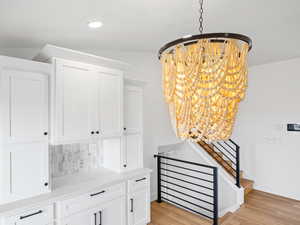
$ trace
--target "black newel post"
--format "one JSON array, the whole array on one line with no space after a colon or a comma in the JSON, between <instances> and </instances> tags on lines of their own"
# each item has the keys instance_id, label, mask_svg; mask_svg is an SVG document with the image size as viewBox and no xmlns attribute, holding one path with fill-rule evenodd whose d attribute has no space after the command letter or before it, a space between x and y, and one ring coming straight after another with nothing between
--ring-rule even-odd
<instances>
[{"instance_id":1,"label":"black newel post","mask_svg":"<svg viewBox=\"0 0 300 225\"><path fill-rule=\"evenodd\" d=\"M162 202L161 197L161 159L158 155L157 160L157 202L160 203Z\"/></svg>"},{"instance_id":2,"label":"black newel post","mask_svg":"<svg viewBox=\"0 0 300 225\"><path fill-rule=\"evenodd\" d=\"M214 181L213 185L214 195L213 193L214 201L214 216L213 221L214 219L213 225L218 225L218 169L216 168L214 168L213 173Z\"/></svg>"}]
</instances>

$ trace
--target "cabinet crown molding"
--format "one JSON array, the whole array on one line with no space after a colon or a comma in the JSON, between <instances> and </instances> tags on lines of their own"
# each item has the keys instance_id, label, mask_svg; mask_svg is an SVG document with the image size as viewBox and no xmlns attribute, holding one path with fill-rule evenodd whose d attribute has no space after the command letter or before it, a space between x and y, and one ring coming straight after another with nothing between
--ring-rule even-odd
<instances>
[{"instance_id":1,"label":"cabinet crown molding","mask_svg":"<svg viewBox=\"0 0 300 225\"><path fill-rule=\"evenodd\" d=\"M98 66L100 66L117 69L124 71L128 71L132 69L130 65L126 63L121 61L95 55L75 50L65 48L49 44L46 44L38 54L34 57L33 58L34 61L47 62L52 62L53 57L54 58L61 58L74 61L81 62Z\"/></svg>"}]
</instances>

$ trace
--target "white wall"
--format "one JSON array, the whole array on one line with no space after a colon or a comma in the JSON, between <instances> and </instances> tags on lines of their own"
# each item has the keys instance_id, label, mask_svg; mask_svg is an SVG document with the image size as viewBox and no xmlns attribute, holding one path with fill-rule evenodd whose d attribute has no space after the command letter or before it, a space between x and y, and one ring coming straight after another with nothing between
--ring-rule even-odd
<instances>
[{"instance_id":1,"label":"white wall","mask_svg":"<svg viewBox=\"0 0 300 225\"><path fill-rule=\"evenodd\" d=\"M158 146L178 142L173 132L168 115L167 106L164 101L162 93L161 76L161 70L160 63L155 53L143 52L129 52L113 51L91 50L75 49L86 52L123 61L132 65L132 68L129 74L125 75L134 79L138 79L148 82L144 89L144 166L153 169L154 171L151 184L152 198L156 197L156 177L155 160L153 156L157 152ZM0 49L0 54L17 57L27 58L30 59L40 50L36 49L28 49Z\"/></svg>"},{"instance_id":2,"label":"white wall","mask_svg":"<svg viewBox=\"0 0 300 225\"><path fill-rule=\"evenodd\" d=\"M300 84L300 74L299 72L300 58L291 60L251 67L249 71L249 87L247 91L246 99L241 103L235 127L233 138L241 147L241 164L246 176L254 180L256 189L300 200L300 136L300 132L287 132L286 123L300 123L300 93L298 89Z\"/></svg>"}]
</instances>

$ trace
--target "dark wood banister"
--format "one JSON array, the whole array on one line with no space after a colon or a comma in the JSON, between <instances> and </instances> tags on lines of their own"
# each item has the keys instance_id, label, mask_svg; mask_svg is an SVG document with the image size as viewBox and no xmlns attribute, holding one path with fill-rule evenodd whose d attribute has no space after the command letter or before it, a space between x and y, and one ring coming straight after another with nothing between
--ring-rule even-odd
<instances>
[{"instance_id":1,"label":"dark wood banister","mask_svg":"<svg viewBox=\"0 0 300 225\"><path fill-rule=\"evenodd\" d=\"M236 186L240 188L240 146L235 142L231 139L228 140L228 141L221 141L209 143L203 140L197 143L201 146L201 147L209 153L229 174L235 178L236 182ZM223 156L226 157L227 160L224 159ZM222 142L225 144L223 146ZM230 164L232 163L233 165Z\"/></svg>"}]
</instances>

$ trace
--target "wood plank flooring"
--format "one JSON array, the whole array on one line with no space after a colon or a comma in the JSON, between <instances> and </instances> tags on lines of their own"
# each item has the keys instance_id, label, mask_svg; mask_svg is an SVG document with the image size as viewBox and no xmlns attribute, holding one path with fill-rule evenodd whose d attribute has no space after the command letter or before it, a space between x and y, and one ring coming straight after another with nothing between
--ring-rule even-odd
<instances>
[{"instance_id":1,"label":"wood plank flooring","mask_svg":"<svg viewBox=\"0 0 300 225\"><path fill-rule=\"evenodd\" d=\"M248 194L245 203L237 212L228 214L221 218L219 224L222 225L300 225L300 201L285 198L254 190ZM211 221L205 220L198 216L180 209L174 206L165 203L159 204L153 201L152 206L152 222L148 225L212 225Z\"/></svg>"},{"instance_id":2,"label":"wood plank flooring","mask_svg":"<svg viewBox=\"0 0 300 225\"><path fill-rule=\"evenodd\" d=\"M152 222L148 225L211 225L211 222L205 219L203 219L197 215L193 214L169 204L165 203L160 204L156 202L152 202L151 212L151 216Z\"/></svg>"}]
</instances>

